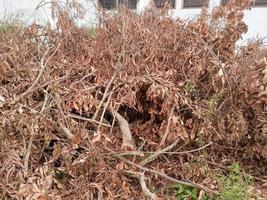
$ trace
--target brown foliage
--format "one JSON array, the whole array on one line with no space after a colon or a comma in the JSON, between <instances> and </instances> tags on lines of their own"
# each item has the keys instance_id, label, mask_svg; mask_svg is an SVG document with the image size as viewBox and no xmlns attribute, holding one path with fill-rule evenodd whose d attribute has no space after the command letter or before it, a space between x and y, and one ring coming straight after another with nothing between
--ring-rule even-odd
<instances>
[{"instance_id":1,"label":"brown foliage","mask_svg":"<svg viewBox=\"0 0 267 200\"><path fill-rule=\"evenodd\" d=\"M123 176L120 172L133 167L107 154L106 146L120 152L122 138L119 128L112 113L100 101L107 103L128 121L137 146L144 152L157 150L168 125L168 133L165 146L179 139L179 145L187 149L200 146L211 141L215 143L209 150L213 160L220 161L221 156L234 160L261 158L266 163L266 135L267 131L266 120L267 72L266 50L260 49L260 45L254 43L237 53L235 45L247 28L243 21L243 11L251 6L249 0L235 0L226 7L216 8L210 16L204 9L201 16L195 21L172 20L165 10L151 10L138 15L123 8L117 13L110 16L105 12L100 18L100 23L93 36L89 35L87 29L78 27L65 10L55 6L53 11L58 20L57 29L51 29L49 25L44 27L34 24L26 28L15 26L0 39L0 129L1 133L0 160L0 188L3 195L16 199L31 196L36 199L86 199L102 198L107 199L143 199L145 194L140 193L137 180ZM205 174L198 165L187 166L191 156L185 155L168 156L169 163L161 158L149 165L175 177L200 182L205 178ZM147 182L161 188L167 182L154 176L149 176ZM168 192L164 189L159 191L158 196L165 198ZM81 12L80 7L72 2L71 6ZM226 145L234 150L225 151ZM134 158L140 163L143 157ZM26 153L31 153L27 161ZM264 171L266 167L259 166Z\"/></svg>"}]
</instances>

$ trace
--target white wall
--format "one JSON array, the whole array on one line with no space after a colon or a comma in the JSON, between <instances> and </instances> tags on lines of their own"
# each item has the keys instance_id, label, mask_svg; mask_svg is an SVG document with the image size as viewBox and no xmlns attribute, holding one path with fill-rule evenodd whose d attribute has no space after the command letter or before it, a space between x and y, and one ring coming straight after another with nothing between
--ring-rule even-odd
<instances>
[{"instance_id":1,"label":"white wall","mask_svg":"<svg viewBox=\"0 0 267 200\"><path fill-rule=\"evenodd\" d=\"M5 13L8 15L19 15L20 19L28 23L29 23L35 20L39 23L44 23L48 21L53 22L52 18L50 16L50 4L47 4L36 11L35 7L42 1L40 0L0 0L0 20L4 17ZM249 25L249 30L247 34L242 38L245 40L251 38L258 37L267 37L267 7L253 7L250 11L246 11L244 20ZM79 2L83 4L86 10L86 14L85 19L80 21L79 24L93 25L97 23L97 19L96 18L97 14L97 10L95 5L97 5L97 0L79 0ZM173 17L180 17L184 19L191 19L195 17L201 13L201 9L192 8L188 9L182 9L182 0L176 0L176 8L170 11ZM137 7L137 11L141 11L150 6L150 0L139 0ZM210 0L209 10L216 6L220 5L220 0Z\"/></svg>"},{"instance_id":2,"label":"white wall","mask_svg":"<svg viewBox=\"0 0 267 200\"><path fill-rule=\"evenodd\" d=\"M245 21L248 26L248 32L244 35L243 36L243 43L244 41L252 38L261 37L267 37L267 6L265 7L254 7L250 10L245 11L244 21ZM181 0L176 0L176 9L171 11L173 16L176 17L180 17L184 19L191 19L195 17L201 13L201 9L191 8L187 9L183 9L182 7L183 1ZM215 7L220 5L221 0L210 0L209 9L210 10L211 10Z\"/></svg>"},{"instance_id":3,"label":"white wall","mask_svg":"<svg viewBox=\"0 0 267 200\"><path fill-rule=\"evenodd\" d=\"M41 24L46 24L44 23L49 22L53 24L52 25L56 22L52 19L51 14L51 1L52 0L0 0L0 20L4 18L13 18L15 17L23 22L28 24L34 21ZM97 20L96 21L97 12L95 0L78 0L84 7L86 11L86 14L84 19L78 22L78 23L82 24L86 24L90 26L95 24ZM65 0L60 0L61 3L62 1L62 5L67 1ZM40 7L37 9L35 8ZM47 3L44 2L49 2Z\"/></svg>"},{"instance_id":4,"label":"white wall","mask_svg":"<svg viewBox=\"0 0 267 200\"><path fill-rule=\"evenodd\" d=\"M42 7L38 10L35 9L38 5L40 2L40 0L0 0L0 19L4 18L5 17L17 17L25 22L30 22L34 20L39 21L37 22L43 23L49 20L49 10L47 6Z\"/></svg>"}]
</instances>

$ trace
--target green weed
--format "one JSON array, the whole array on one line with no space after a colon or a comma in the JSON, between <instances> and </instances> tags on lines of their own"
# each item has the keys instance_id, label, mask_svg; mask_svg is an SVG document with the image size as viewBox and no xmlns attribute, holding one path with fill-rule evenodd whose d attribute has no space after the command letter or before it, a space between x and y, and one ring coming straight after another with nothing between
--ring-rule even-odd
<instances>
[{"instance_id":1,"label":"green weed","mask_svg":"<svg viewBox=\"0 0 267 200\"><path fill-rule=\"evenodd\" d=\"M220 194L217 199L220 200L248 200L250 199L250 195L248 192L248 187L251 181L251 178L241 170L240 166L237 162L229 167L229 174L226 176L222 176L219 178L221 189Z\"/></svg>"},{"instance_id":2,"label":"green weed","mask_svg":"<svg viewBox=\"0 0 267 200\"><path fill-rule=\"evenodd\" d=\"M177 184L175 188L176 189L177 199L180 200L198 200L199 194L198 190L195 188L179 184ZM204 196L203 195L202 200L212 200L212 198L207 196L205 193Z\"/></svg>"}]
</instances>

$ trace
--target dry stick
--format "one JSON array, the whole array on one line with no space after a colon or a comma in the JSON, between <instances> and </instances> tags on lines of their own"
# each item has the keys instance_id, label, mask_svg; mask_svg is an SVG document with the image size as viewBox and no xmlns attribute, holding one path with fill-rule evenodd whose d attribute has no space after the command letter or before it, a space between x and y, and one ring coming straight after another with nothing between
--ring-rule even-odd
<instances>
[{"instance_id":1,"label":"dry stick","mask_svg":"<svg viewBox=\"0 0 267 200\"><path fill-rule=\"evenodd\" d=\"M67 117L71 117L72 118L81 120L86 121L97 124L101 124L102 126L109 127L110 129L111 125L104 123L100 123L99 121L88 118L82 117L78 115L70 114L68 114Z\"/></svg>"},{"instance_id":2,"label":"dry stick","mask_svg":"<svg viewBox=\"0 0 267 200\"><path fill-rule=\"evenodd\" d=\"M186 154L196 152L204 149L214 143L212 142L209 143L199 148L187 151L179 152L166 152L163 154L172 154L170 155L179 154Z\"/></svg>"},{"instance_id":3,"label":"dry stick","mask_svg":"<svg viewBox=\"0 0 267 200\"><path fill-rule=\"evenodd\" d=\"M115 154L114 153L116 153L112 150L106 147L107 150L113 153L114 156L123 161L144 171L155 174L172 182L176 182L175 183L184 185L206 191L206 192L212 194L216 195L220 194L216 191L210 189L205 186L189 181L184 181L178 180L165 174L161 172L141 166L140 165L133 162L119 155Z\"/></svg>"},{"instance_id":4,"label":"dry stick","mask_svg":"<svg viewBox=\"0 0 267 200\"><path fill-rule=\"evenodd\" d=\"M102 106L103 105L106 98L108 94L108 91L112 83L117 75L119 70L116 70L116 71L109 82L105 90L103 97L100 102L97 108L96 109L96 110L92 119L95 120Z\"/></svg>"},{"instance_id":5,"label":"dry stick","mask_svg":"<svg viewBox=\"0 0 267 200\"><path fill-rule=\"evenodd\" d=\"M178 139L176 140L169 146L161 150L156 151L155 153L148 157L144 160L139 163L142 167L143 166L151 162L161 155L162 154L170 150L176 146L179 140Z\"/></svg>"},{"instance_id":6,"label":"dry stick","mask_svg":"<svg viewBox=\"0 0 267 200\"><path fill-rule=\"evenodd\" d=\"M175 108L174 104L171 109L170 114L168 120L168 122L165 133L164 134L160 143L160 146L163 146L168 136L171 122L173 114Z\"/></svg>"},{"instance_id":7,"label":"dry stick","mask_svg":"<svg viewBox=\"0 0 267 200\"><path fill-rule=\"evenodd\" d=\"M35 134L34 133L34 128L32 123L32 131L30 139L28 146L28 148L26 150L24 160L24 167L23 172L24 178L26 178L28 174L29 159L30 157L32 146Z\"/></svg>"},{"instance_id":8,"label":"dry stick","mask_svg":"<svg viewBox=\"0 0 267 200\"><path fill-rule=\"evenodd\" d=\"M156 200L159 198L147 188L145 180L145 176L144 173L136 172L128 170L124 170L123 172L130 175L131 176L136 178L139 179L140 184L143 192L149 199Z\"/></svg>"},{"instance_id":9,"label":"dry stick","mask_svg":"<svg viewBox=\"0 0 267 200\"><path fill-rule=\"evenodd\" d=\"M34 138L35 134L34 133L34 128L32 124L32 133L29 143L28 147L25 154L24 163L24 176L26 179L28 172L28 165L31 151L32 145ZM40 116L41 114L42 116L45 109L48 99L48 95L47 91L45 91L46 93L45 99L44 103L40 112Z\"/></svg>"},{"instance_id":10,"label":"dry stick","mask_svg":"<svg viewBox=\"0 0 267 200\"><path fill-rule=\"evenodd\" d=\"M39 73L37 77L31 86L23 93L19 96L13 100L11 104L15 104L17 102L26 95L34 90L43 73L48 62L54 55L57 51L60 46L60 42L59 44L56 48L55 50L51 55L46 61L44 64L44 59L47 54L48 53L50 48L47 49L44 55L41 59L40 64L40 68L41 68Z\"/></svg>"},{"instance_id":11,"label":"dry stick","mask_svg":"<svg viewBox=\"0 0 267 200\"><path fill-rule=\"evenodd\" d=\"M101 137L100 131L102 120L103 122L104 116L105 114L109 103L111 98L112 92L111 92L109 96L108 101L104 104L104 108L102 113L101 116L99 123L100 122L98 125L96 135L97 133L96 137Z\"/></svg>"},{"instance_id":12,"label":"dry stick","mask_svg":"<svg viewBox=\"0 0 267 200\"><path fill-rule=\"evenodd\" d=\"M61 129L67 138L74 144L79 144L80 142L80 138L71 133L70 129L65 126L61 123L59 124Z\"/></svg>"},{"instance_id":13,"label":"dry stick","mask_svg":"<svg viewBox=\"0 0 267 200\"><path fill-rule=\"evenodd\" d=\"M112 115L113 119L112 122L110 132L111 135L115 124L116 119L115 121L115 116L113 112ZM116 113L118 110L117 108Z\"/></svg>"},{"instance_id":14,"label":"dry stick","mask_svg":"<svg viewBox=\"0 0 267 200\"><path fill-rule=\"evenodd\" d=\"M45 98L44 103L40 112L41 113L43 113L45 109L46 105L48 101L48 94L47 90L43 90L45 94Z\"/></svg>"},{"instance_id":15,"label":"dry stick","mask_svg":"<svg viewBox=\"0 0 267 200\"><path fill-rule=\"evenodd\" d=\"M137 155L141 156L145 156L144 155L142 152L140 155L141 150L144 146L146 143L146 139L140 146L137 151L139 154L134 155L133 160L131 161L135 162L136 158ZM136 152L136 151L135 150L135 152Z\"/></svg>"},{"instance_id":16,"label":"dry stick","mask_svg":"<svg viewBox=\"0 0 267 200\"><path fill-rule=\"evenodd\" d=\"M105 103L103 111L101 115L100 122L98 126L97 131L100 131L101 124L104 118L104 116L105 114L110 101L111 100L112 92L111 92L107 101L107 103Z\"/></svg>"},{"instance_id":17,"label":"dry stick","mask_svg":"<svg viewBox=\"0 0 267 200\"><path fill-rule=\"evenodd\" d=\"M53 80L48 81L41 85L40 88L42 88L50 84L55 82L60 81L67 79L68 75L69 74L67 74L63 76Z\"/></svg>"},{"instance_id":18,"label":"dry stick","mask_svg":"<svg viewBox=\"0 0 267 200\"><path fill-rule=\"evenodd\" d=\"M81 82L88 77L94 75L95 73L96 72L91 72L91 73L84 76L79 80L72 84L70 85L73 86Z\"/></svg>"},{"instance_id":19,"label":"dry stick","mask_svg":"<svg viewBox=\"0 0 267 200\"><path fill-rule=\"evenodd\" d=\"M153 154L153 156L156 152L140 151L130 151L126 152L120 152L108 153L110 154L114 154L114 153L119 155L122 156L141 156L141 157L145 155L143 154ZM162 150L161 154L178 155L183 154L187 154L199 151L204 149L214 143L212 142L209 143L199 148L191 150L178 152L170 152L164 151ZM167 148L171 147L169 146L170 147L165 147Z\"/></svg>"},{"instance_id":20,"label":"dry stick","mask_svg":"<svg viewBox=\"0 0 267 200\"><path fill-rule=\"evenodd\" d=\"M158 150L153 154L144 160L140 162L140 165L143 166L151 162L157 158L158 157L165 152L169 151L170 150L177 145L178 141L178 139L176 140L169 146L161 150L161 149ZM171 109L171 111L168 119L168 123L166 129L166 130L160 143L160 146L163 146L166 140L169 133L170 126L173 114L175 108L174 104Z\"/></svg>"},{"instance_id":21,"label":"dry stick","mask_svg":"<svg viewBox=\"0 0 267 200\"><path fill-rule=\"evenodd\" d=\"M36 6L35 10L37 10L44 6L48 4L52 4L55 3L55 1L54 0L48 1L46 2L45 0L41 0L37 6ZM65 3L66 5L66 2L57 0L56 2L57 2L58 3Z\"/></svg>"},{"instance_id":22,"label":"dry stick","mask_svg":"<svg viewBox=\"0 0 267 200\"><path fill-rule=\"evenodd\" d=\"M133 150L135 149L135 145L133 140L131 131L129 125L128 121L124 118L116 111L109 105L107 108L107 110L113 114L117 120L119 124L120 129L122 133L123 142L122 144L122 148L125 149Z\"/></svg>"}]
</instances>

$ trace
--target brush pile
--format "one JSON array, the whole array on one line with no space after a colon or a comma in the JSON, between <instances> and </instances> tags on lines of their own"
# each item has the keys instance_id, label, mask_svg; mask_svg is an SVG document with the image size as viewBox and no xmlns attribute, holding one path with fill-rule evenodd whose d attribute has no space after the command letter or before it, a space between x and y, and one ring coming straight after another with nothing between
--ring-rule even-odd
<instances>
[{"instance_id":1,"label":"brush pile","mask_svg":"<svg viewBox=\"0 0 267 200\"><path fill-rule=\"evenodd\" d=\"M252 44L242 48L241 52L236 52L236 43L247 30L247 26L243 21L243 11L250 8L251 0L236 0L227 6L217 8L209 15L205 9L196 21L172 20L165 9L159 11L154 9L138 15L122 7L117 14L110 15L103 13L93 34L85 28L78 27L65 9L55 4L53 8L54 15L58 20L56 29L33 24L26 28L16 24L0 35L0 192L3 197L14 199L117 199L171 198L176 195L166 186L176 183L189 185L215 195L219 189L216 182L207 176L207 170L216 167L216 163L226 165L239 161L249 170L259 176L266 171L267 149L267 112L266 108L267 96L267 52L258 44ZM78 4L70 4L71 8L77 8L77 14L82 13Z\"/></svg>"}]
</instances>

